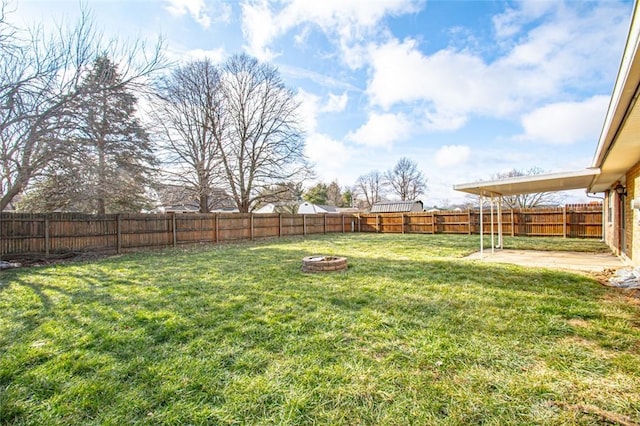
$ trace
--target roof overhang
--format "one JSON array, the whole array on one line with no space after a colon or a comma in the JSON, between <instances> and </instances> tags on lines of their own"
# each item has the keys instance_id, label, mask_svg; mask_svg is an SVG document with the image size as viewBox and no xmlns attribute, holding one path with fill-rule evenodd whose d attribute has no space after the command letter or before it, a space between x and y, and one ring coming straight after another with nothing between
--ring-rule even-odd
<instances>
[{"instance_id":1,"label":"roof overhang","mask_svg":"<svg viewBox=\"0 0 640 426\"><path fill-rule=\"evenodd\" d=\"M489 196L505 196L534 193L560 191L578 189L586 189L590 187L593 181L600 173L600 169L583 169L585 170L523 176L490 181L483 181L456 185L452 186L454 190L476 195Z\"/></svg>"},{"instance_id":2,"label":"roof overhang","mask_svg":"<svg viewBox=\"0 0 640 426\"><path fill-rule=\"evenodd\" d=\"M601 174L593 180L588 192L602 192L608 190L618 181L624 180L625 173L640 160L640 138L636 135L640 134L640 109L637 105L640 79L640 59L638 52L640 41L640 14L638 2L635 2L629 31L621 63L607 113L592 164L592 168L600 168Z\"/></svg>"}]
</instances>

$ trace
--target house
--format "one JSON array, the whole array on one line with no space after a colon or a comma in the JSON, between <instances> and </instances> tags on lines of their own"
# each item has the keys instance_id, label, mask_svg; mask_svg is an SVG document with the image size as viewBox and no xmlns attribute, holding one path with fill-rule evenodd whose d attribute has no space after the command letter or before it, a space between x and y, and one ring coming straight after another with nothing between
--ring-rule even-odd
<instances>
[{"instance_id":1,"label":"house","mask_svg":"<svg viewBox=\"0 0 640 426\"><path fill-rule=\"evenodd\" d=\"M637 51L640 47L640 13L638 1L634 5L630 28L621 63L604 124L594 156L591 167L600 171L594 178L588 188L588 192L604 192L604 227L603 232L604 240L614 252L636 267L640 266L640 109L636 100L640 94L640 55Z\"/></svg>"},{"instance_id":2,"label":"house","mask_svg":"<svg viewBox=\"0 0 640 426\"><path fill-rule=\"evenodd\" d=\"M604 193L603 214L603 238L607 245L620 257L635 267L640 267L640 107L636 101L640 93L640 14L638 2L635 2L627 39L618 73L604 123L591 165L583 170L564 172L454 185L454 189L479 196L481 204L484 197L495 198L510 195L584 188L589 193Z\"/></svg>"},{"instance_id":3,"label":"house","mask_svg":"<svg viewBox=\"0 0 640 426\"><path fill-rule=\"evenodd\" d=\"M268 203L253 211L253 213L260 214L278 214L282 213L287 214L295 214L298 208L297 203L285 202L280 202L276 203Z\"/></svg>"},{"instance_id":4,"label":"house","mask_svg":"<svg viewBox=\"0 0 640 426\"><path fill-rule=\"evenodd\" d=\"M424 209L422 201L416 200L418 201L404 201L384 202L374 203L370 211L372 213L391 213L414 212L422 212Z\"/></svg>"},{"instance_id":5,"label":"house","mask_svg":"<svg viewBox=\"0 0 640 426\"><path fill-rule=\"evenodd\" d=\"M24 196L21 194L17 194L19 195L14 196L12 200L9 203L2 211L3 212L12 213L17 211L17 206L23 198Z\"/></svg>"},{"instance_id":6,"label":"house","mask_svg":"<svg viewBox=\"0 0 640 426\"><path fill-rule=\"evenodd\" d=\"M155 211L159 213L197 213L200 211L199 206L199 201L196 193L190 189L180 185L175 185L167 184L159 187L156 191L157 197L157 204ZM222 189L214 188L209 196L208 205L209 203L209 212L216 213L226 213L239 212L233 199Z\"/></svg>"},{"instance_id":7,"label":"house","mask_svg":"<svg viewBox=\"0 0 640 426\"><path fill-rule=\"evenodd\" d=\"M298 214L337 214L338 212L336 206L322 205L318 205L308 202L303 202L298 208Z\"/></svg>"}]
</instances>

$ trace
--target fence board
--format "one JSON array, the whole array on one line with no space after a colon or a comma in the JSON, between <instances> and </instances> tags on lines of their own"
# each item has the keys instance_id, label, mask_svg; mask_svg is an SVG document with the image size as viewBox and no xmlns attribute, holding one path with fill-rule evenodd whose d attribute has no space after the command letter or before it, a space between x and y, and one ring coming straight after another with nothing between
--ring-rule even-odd
<instances>
[{"instance_id":1,"label":"fence board","mask_svg":"<svg viewBox=\"0 0 640 426\"><path fill-rule=\"evenodd\" d=\"M503 210L501 216L503 235L522 236L546 236L588 238L602 238L602 204L577 204L562 207L525 209ZM357 217L358 222L356 227L362 232L372 232L442 234L480 234L480 218L479 209L465 211L444 211L417 213L409 213L404 215L404 228L402 224L402 214L395 213L381 214L362 214ZM486 235L491 233L491 225L492 219L494 224L494 232L497 233L498 213L495 209L492 216L490 209L484 209L483 214L483 231Z\"/></svg>"},{"instance_id":2,"label":"fence board","mask_svg":"<svg viewBox=\"0 0 640 426\"><path fill-rule=\"evenodd\" d=\"M66 213L48 214L0 213L0 258L15 255L47 255L68 252L97 251L115 252L168 247L173 245L209 243L302 235L353 232L409 233L428 234L479 234L479 210L407 213L344 215L244 214L145 214L93 215ZM502 212L503 234L518 236L553 236L587 238L602 238L602 205L587 204L543 209L525 209ZM485 233L490 233L491 213L485 210L483 217ZM495 211L492 218L497 225L497 215Z\"/></svg>"}]
</instances>

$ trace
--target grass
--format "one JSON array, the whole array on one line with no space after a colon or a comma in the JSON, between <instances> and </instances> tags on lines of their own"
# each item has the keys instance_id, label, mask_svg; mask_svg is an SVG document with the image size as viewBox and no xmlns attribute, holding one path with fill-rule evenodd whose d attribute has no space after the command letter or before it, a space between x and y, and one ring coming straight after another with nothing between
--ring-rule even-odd
<instances>
[{"instance_id":1,"label":"grass","mask_svg":"<svg viewBox=\"0 0 640 426\"><path fill-rule=\"evenodd\" d=\"M608 246L598 239L559 238L547 237L516 237L504 236L504 249L529 250L556 251L591 252L600 253L606 253L611 251ZM484 246L490 245L490 236L485 236ZM494 237L495 244L497 244L497 237Z\"/></svg>"},{"instance_id":2,"label":"grass","mask_svg":"<svg viewBox=\"0 0 640 426\"><path fill-rule=\"evenodd\" d=\"M0 424L80 424L347 424L430 425L504 424L591 425L617 415L640 423L640 303L578 274L467 261L460 258L476 249L478 236L366 235L332 236L126 255L89 263L64 264L3 272L0 276ZM348 256L349 271L335 274L304 274L299 270L302 257L316 253ZM585 240L555 240L555 244L581 246Z\"/></svg>"}]
</instances>

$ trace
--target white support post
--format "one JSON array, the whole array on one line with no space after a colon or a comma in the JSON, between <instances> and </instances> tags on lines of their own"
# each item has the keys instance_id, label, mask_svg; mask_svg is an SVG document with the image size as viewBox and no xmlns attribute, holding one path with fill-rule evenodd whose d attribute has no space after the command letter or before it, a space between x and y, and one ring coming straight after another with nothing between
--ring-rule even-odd
<instances>
[{"instance_id":1,"label":"white support post","mask_svg":"<svg viewBox=\"0 0 640 426\"><path fill-rule=\"evenodd\" d=\"M493 193L490 198L490 208L491 222L490 226L491 232L491 253L493 254L495 250L494 235L494 198Z\"/></svg>"},{"instance_id":2,"label":"white support post","mask_svg":"<svg viewBox=\"0 0 640 426\"><path fill-rule=\"evenodd\" d=\"M482 192L479 197L480 215L479 222L480 220L480 254L481 260L483 257L483 236L484 232L483 221L483 197Z\"/></svg>"},{"instance_id":3,"label":"white support post","mask_svg":"<svg viewBox=\"0 0 640 426\"><path fill-rule=\"evenodd\" d=\"M503 248L503 231L502 210L502 205L503 199L501 194L498 199L498 247L501 251Z\"/></svg>"}]
</instances>

